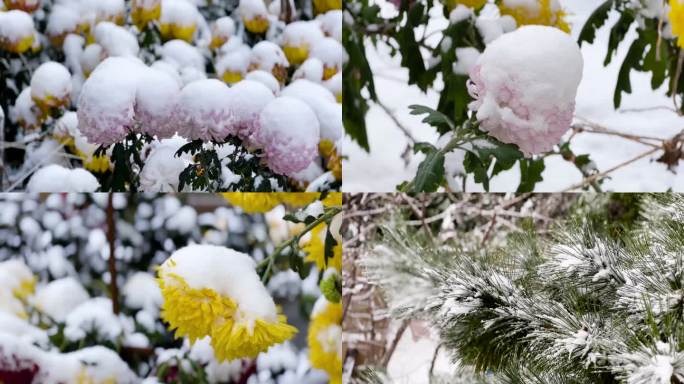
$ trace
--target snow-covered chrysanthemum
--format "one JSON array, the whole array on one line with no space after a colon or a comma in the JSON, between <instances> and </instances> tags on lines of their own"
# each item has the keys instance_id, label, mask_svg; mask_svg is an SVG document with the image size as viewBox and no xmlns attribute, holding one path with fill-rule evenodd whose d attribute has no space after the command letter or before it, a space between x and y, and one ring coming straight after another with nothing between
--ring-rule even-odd
<instances>
[{"instance_id":1,"label":"snow-covered chrysanthemum","mask_svg":"<svg viewBox=\"0 0 684 384\"><path fill-rule=\"evenodd\" d=\"M334 95L322 85L304 79L300 79L293 82L284 89L281 94L282 96L293 97L305 102L317 115L320 125L320 139L329 141L331 143L337 142L342 136L344 129L342 125L342 105L337 103Z\"/></svg>"},{"instance_id":2,"label":"snow-covered chrysanthemum","mask_svg":"<svg viewBox=\"0 0 684 384\"><path fill-rule=\"evenodd\" d=\"M212 39L210 44L210 48L215 49L219 48L229 40L235 33L236 28L234 20L230 17L226 16L216 19L212 24L211 29Z\"/></svg>"},{"instance_id":3,"label":"snow-covered chrysanthemum","mask_svg":"<svg viewBox=\"0 0 684 384\"><path fill-rule=\"evenodd\" d=\"M178 102L180 98L180 87L176 79L162 70L147 68L140 78L137 89L135 109L135 119L140 125L142 131L150 135L157 136L157 138L167 138L171 137L176 133L178 124L177 119Z\"/></svg>"},{"instance_id":4,"label":"snow-covered chrysanthemum","mask_svg":"<svg viewBox=\"0 0 684 384\"><path fill-rule=\"evenodd\" d=\"M79 27L80 15L77 6L70 4L55 4L48 16L47 21L46 32L53 45L61 48L67 35L73 33L77 33Z\"/></svg>"},{"instance_id":5,"label":"snow-covered chrysanthemum","mask_svg":"<svg viewBox=\"0 0 684 384\"><path fill-rule=\"evenodd\" d=\"M314 8L316 14L322 14L328 12L332 10L342 10L342 0L313 0Z\"/></svg>"},{"instance_id":6,"label":"snow-covered chrysanthemum","mask_svg":"<svg viewBox=\"0 0 684 384\"><path fill-rule=\"evenodd\" d=\"M324 67L323 76L323 80L328 80L341 71L344 64L348 59L348 56L342 44L333 38L327 37L328 38L319 39L313 47L310 56L318 59L322 62Z\"/></svg>"},{"instance_id":7,"label":"snow-covered chrysanthemum","mask_svg":"<svg viewBox=\"0 0 684 384\"><path fill-rule=\"evenodd\" d=\"M184 154L180 157L174 156L181 146L188 142L180 137L174 137L162 140L154 144L150 152L140 173L140 186L142 191L149 192L174 192L178 191L180 174L191 162L190 154Z\"/></svg>"},{"instance_id":8,"label":"snow-covered chrysanthemum","mask_svg":"<svg viewBox=\"0 0 684 384\"><path fill-rule=\"evenodd\" d=\"M251 52L250 48L245 45L241 45L218 57L215 64L216 71L223 81L229 84L233 84L242 80L249 69Z\"/></svg>"},{"instance_id":9,"label":"snow-covered chrysanthemum","mask_svg":"<svg viewBox=\"0 0 684 384\"><path fill-rule=\"evenodd\" d=\"M570 31L569 26L564 18L565 14L558 0L503 0L499 6L500 13L503 15L508 15L512 17L516 20L518 26L529 25L544 25L558 28L566 32Z\"/></svg>"},{"instance_id":10,"label":"snow-covered chrysanthemum","mask_svg":"<svg viewBox=\"0 0 684 384\"><path fill-rule=\"evenodd\" d=\"M287 68L289 67L289 63L282 49L277 45L269 41L261 41L252 48L250 62L249 70L263 70L271 73L282 83L284 83L287 77Z\"/></svg>"},{"instance_id":11,"label":"snow-covered chrysanthemum","mask_svg":"<svg viewBox=\"0 0 684 384\"><path fill-rule=\"evenodd\" d=\"M124 139L127 134L135 131L135 103L140 73L147 69L142 62L134 59L119 57L113 57L107 59L99 65L83 85L78 102L78 112L79 130L91 143L109 145Z\"/></svg>"},{"instance_id":12,"label":"snow-covered chrysanthemum","mask_svg":"<svg viewBox=\"0 0 684 384\"><path fill-rule=\"evenodd\" d=\"M72 277L68 277L52 281L52 282L38 289L37 293L32 297L31 302L39 311L49 316L53 319L59 322L63 322L71 311L90 298L88 293L78 281Z\"/></svg>"},{"instance_id":13,"label":"snow-covered chrysanthemum","mask_svg":"<svg viewBox=\"0 0 684 384\"><path fill-rule=\"evenodd\" d=\"M322 39L324 35L317 22L303 21L297 21L287 25L283 32L281 45L286 56L289 62L294 65L298 65L302 63L308 58L311 47L315 44L317 40Z\"/></svg>"},{"instance_id":14,"label":"snow-covered chrysanthemum","mask_svg":"<svg viewBox=\"0 0 684 384\"><path fill-rule=\"evenodd\" d=\"M188 42L192 41L194 35L197 28L197 22L200 17L199 11L193 2L182 0L162 0L161 6L160 25L160 32L164 40L180 39Z\"/></svg>"},{"instance_id":15,"label":"snow-covered chrysanthemum","mask_svg":"<svg viewBox=\"0 0 684 384\"><path fill-rule=\"evenodd\" d=\"M261 34L267 31L269 27L268 11L263 0L240 0L239 9L240 16L244 24L246 30L252 33Z\"/></svg>"},{"instance_id":16,"label":"snow-covered chrysanthemum","mask_svg":"<svg viewBox=\"0 0 684 384\"><path fill-rule=\"evenodd\" d=\"M18 10L11 10L7 12L0 11L0 49L17 54L24 53L33 46L36 33L32 17L28 13Z\"/></svg>"},{"instance_id":17,"label":"snow-covered chrysanthemum","mask_svg":"<svg viewBox=\"0 0 684 384\"><path fill-rule=\"evenodd\" d=\"M39 192L94 192L101 186L96 178L89 172L81 168L71 169L65 168L59 165L53 164L38 169L31 177L26 187L27 191L36 193Z\"/></svg>"},{"instance_id":18,"label":"snow-covered chrysanthemum","mask_svg":"<svg viewBox=\"0 0 684 384\"><path fill-rule=\"evenodd\" d=\"M335 39L340 42L342 42L342 24L343 14L341 10L332 10L317 16L316 19L319 22L321 30L323 31L326 36L331 37Z\"/></svg>"},{"instance_id":19,"label":"snow-covered chrysanthemum","mask_svg":"<svg viewBox=\"0 0 684 384\"><path fill-rule=\"evenodd\" d=\"M231 92L225 83L215 79L205 79L192 82L183 88L180 95L178 111L178 131L179 135L191 140L201 139L206 141L211 140L223 141L228 136L236 133L233 126L233 114L228 102L231 98Z\"/></svg>"},{"instance_id":20,"label":"snow-covered chrysanthemum","mask_svg":"<svg viewBox=\"0 0 684 384\"><path fill-rule=\"evenodd\" d=\"M18 124L25 129L29 130L38 128L44 119L38 107L33 100L31 96L31 87L26 87L17 97L14 106L10 111L11 118Z\"/></svg>"},{"instance_id":21,"label":"snow-covered chrysanthemum","mask_svg":"<svg viewBox=\"0 0 684 384\"><path fill-rule=\"evenodd\" d=\"M250 71L246 76L245 79L259 82L265 85L274 95L278 96L280 92L280 84L276 78L269 72L264 71L260 70Z\"/></svg>"},{"instance_id":22,"label":"snow-covered chrysanthemum","mask_svg":"<svg viewBox=\"0 0 684 384\"><path fill-rule=\"evenodd\" d=\"M342 307L341 303L331 303L321 296L317 301L314 307L311 317L311 322L309 326L308 343L310 350L310 359L312 367L320 369L328 373L331 384L340 384L342 376Z\"/></svg>"},{"instance_id":23,"label":"snow-covered chrysanthemum","mask_svg":"<svg viewBox=\"0 0 684 384\"><path fill-rule=\"evenodd\" d=\"M476 114L481 129L503 142L516 144L526 156L549 151L569 128L573 117L576 93L582 76L583 62L580 49L570 36L556 28L541 26L526 26L502 36L490 44L478 60L470 75L469 91L475 99L469 106Z\"/></svg>"},{"instance_id":24,"label":"snow-covered chrysanthemum","mask_svg":"<svg viewBox=\"0 0 684 384\"><path fill-rule=\"evenodd\" d=\"M227 248L209 245L192 245L177 250L161 266L158 271L158 279L164 299L161 316L175 332L176 337L188 337L191 343L206 336L211 336L211 343L218 361L229 360L245 357L255 357L261 352L294 336L296 329L286 323L285 316L278 313L277 307L256 273L254 260L247 255Z\"/></svg>"},{"instance_id":25,"label":"snow-covered chrysanthemum","mask_svg":"<svg viewBox=\"0 0 684 384\"><path fill-rule=\"evenodd\" d=\"M268 87L259 82L251 80L243 80L234 85L231 89L230 107L233 113L234 121L233 123L235 132L246 144L250 144L253 136L257 134L259 115L266 105L276 98Z\"/></svg>"},{"instance_id":26,"label":"snow-covered chrysanthemum","mask_svg":"<svg viewBox=\"0 0 684 384\"><path fill-rule=\"evenodd\" d=\"M310 163L316 158L318 143L320 135L320 126L315 113L307 104L297 99L289 97L280 97L270 102L261 112L259 116L259 128L253 140L256 145L264 150L264 157L270 169L277 173L285 175L292 175L307 168Z\"/></svg>"},{"instance_id":27,"label":"snow-covered chrysanthemum","mask_svg":"<svg viewBox=\"0 0 684 384\"><path fill-rule=\"evenodd\" d=\"M71 75L65 66L57 62L49 61L40 65L35 71L31 79L31 97L43 114L47 114L50 109L64 106L68 104L70 95L72 88Z\"/></svg>"},{"instance_id":28,"label":"snow-covered chrysanthemum","mask_svg":"<svg viewBox=\"0 0 684 384\"><path fill-rule=\"evenodd\" d=\"M132 0L131 7L131 17L133 22L140 31L149 23L158 20L161 14L161 0Z\"/></svg>"},{"instance_id":29,"label":"snow-covered chrysanthemum","mask_svg":"<svg viewBox=\"0 0 684 384\"><path fill-rule=\"evenodd\" d=\"M139 47L137 39L135 35L125 28L110 22L99 22L94 29L93 34L96 43L102 47L104 55L108 57L120 56L122 57L126 56L135 57L139 54Z\"/></svg>"},{"instance_id":30,"label":"snow-covered chrysanthemum","mask_svg":"<svg viewBox=\"0 0 684 384\"><path fill-rule=\"evenodd\" d=\"M12 259L1 263L0 264L0 289L5 289L12 293L17 298L24 300L34 292L35 288L36 279L31 270L20 259Z\"/></svg>"}]
</instances>

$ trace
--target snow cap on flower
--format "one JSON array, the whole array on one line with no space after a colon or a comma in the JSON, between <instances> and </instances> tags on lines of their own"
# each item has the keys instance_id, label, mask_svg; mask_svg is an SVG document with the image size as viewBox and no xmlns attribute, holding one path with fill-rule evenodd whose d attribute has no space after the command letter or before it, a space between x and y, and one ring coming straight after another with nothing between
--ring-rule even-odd
<instances>
[{"instance_id":1,"label":"snow cap on flower","mask_svg":"<svg viewBox=\"0 0 684 384\"><path fill-rule=\"evenodd\" d=\"M211 29L212 39L210 44L210 48L215 49L220 47L228 41L235 33L236 28L234 20L230 17L225 16L217 19L212 23Z\"/></svg>"},{"instance_id":2,"label":"snow cap on flower","mask_svg":"<svg viewBox=\"0 0 684 384\"><path fill-rule=\"evenodd\" d=\"M130 132L135 131L135 113L134 108L140 74L148 69L140 60L130 58L114 57L105 60L99 65L83 85L78 102L78 111L79 129L91 143L98 144L110 145L123 139Z\"/></svg>"},{"instance_id":3,"label":"snow cap on flower","mask_svg":"<svg viewBox=\"0 0 684 384\"><path fill-rule=\"evenodd\" d=\"M28 298L34 292L35 288L36 279L31 270L24 262L18 259L11 259L0 263L0 289L8 290L13 296L19 299L24 300Z\"/></svg>"},{"instance_id":4,"label":"snow cap on flower","mask_svg":"<svg viewBox=\"0 0 684 384\"><path fill-rule=\"evenodd\" d=\"M35 193L42 192L94 192L101 186L96 178L89 172L82 168L72 169L65 168L59 165L53 164L41 168L33 174L26 187L27 191Z\"/></svg>"},{"instance_id":5,"label":"snow cap on flower","mask_svg":"<svg viewBox=\"0 0 684 384\"><path fill-rule=\"evenodd\" d=\"M59 322L63 322L71 311L79 305L89 299L88 293L78 281L72 277L68 277L52 281L52 282L38 289L37 293L31 299L32 304L41 312L48 315L53 319Z\"/></svg>"},{"instance_id":6,"label":"snow cap on flower","mask_svg":"<svg viewBox=\"0 0 684 384\"><path fill-rule=\"evenodd\" d=\"M320 136L321 140L327 140L332 143L337 142L342 136L343 131L342 120L342 105L338 104L335 98L331 92L321 85L307 80L301 79L292 83L282 90L281 95L296 98L306 103L316 113L320 126Z\"/></svg>"},{"instance_id":7,"label":"snow cap on flower","mask_svg":"<svg viewBox=\"0 0 684 384\"><path fill-rule=\"evenodd\" d=\"M476 9L480 8L486 4L488 0L446 0L447 10L450 12L458 6L461 5L467 7ZM536 0L531 0L534 1Z\"/></svg>"},{"instance_id":8,"label":"snow cap on flower","mask_svg":"<svg viewBox=\"0 0 684 384\"><path fill-rule=\"evenodd\" d=\"M205 69L205 59L195 46L190 44L185 41L176 39L167 42L162 46L161 53L162 60L175 66L179 71L187 67L191 67L203 72Z\"/></svg>"},{"instance_id":9,"label":"snow cap on flower","mask_svg":"<svg viewBox=\"0 0 684 384\"><path fill-rule=\"evenodd\" d=\"M177 250L161 266L158 271L160 285L164 299L161 316L175 331L176 337L188 337L191 343L205 336L211 336L211 343L218 361L247 357L253 358L273 345L289 339L296 333L296 328L287 324L284 315L279 314L276 305L256 273L254 260L247 255L227 248L209 245L191 245Z\"/></svg>"},{"instance_id":10,"label":"snow cap on flower","mask_svg":"<svg viewBox=\"0 0 684 384\"><path fill-rule=\"evenodd\" d=\"M268 12L263 0L240 0L239 5L239 14L247 30L252 33L258 34L262 34L268 30L269 26Z\"/></svg>"},{"instance_id":11,"label":"snow cap on flower","mask_svg":"<svg viewBox=\"0 0 684 384\"><path fill-rule=\"evenodd\" d=\"M79 58L79 64L83 73L86 78L96 69L99 64L107 58L107 55L102 46L95 43L87 45L83 50ZM70 35L65 41L69 41L69 37L74 35Z\"/></svg>"},{"instance_id":12,"label":"snow cap on flower","mask_svg":"<svg viewBox=\"0 0 684 384\"><path fill-rule=\"evenodd\" d=\"M179 135L191 140L201 139L206 141L213 140L222 141L228 136L236 133L233 126L233 115L228 100L231 100L231 92L225 83L215 79L203 79L187 84L181 91L178 109L178 131Z\"/></svg>"},{"instance_id":13,"label":"snow cap on flower","mask_svg":"<svg viewBox=\"0 0 684 384\"><path fill-rule=\"evenodd\" d=\"M58 47L61 47L66 36L71 33L76 33L79 27L80 15L77 7L70 4L55 4L52 10L49 14L46 28L46 32L53 44Z\"/></svg>"},{"instance_id":14,"label":"snow cap on flower","mask_svg":"<svg viewBox=\"0 0 684 384\"><path fill-rule=\"evenodd\" d=\"M475 99L469 106L476 114L481 129L503 142L516 144L526 156L551 150L569 128L573 117L576 93L582 76L583 62L579 47L569 35L555 28L542 26L526 26L502 36L490 44L478 60L470 75L469 91Z\"/></svg>"},{"instance_id":15,"label":"snow cap on flower","mask_svg":"<svg viewBox=\"0 0 684 384\"><path fill-rule=\"evenodd\" d=\"M261 83L253 80L243 80L236 84L231 89L229 104L234 116L234 129L236 134L249 145L252 141L252 137L256 135L259 128L258 122L260 113L268 103L275 99L271 90Z\"/></svg>"},{"instance_id":16,"label":"snow cap on flower","mask_svg":"<svg viewBox=\"0 0 684 384\"><path fill-rule=\"evenodd\" d=\"M271 73L282 83L284 82L287 76L287 68L289 67L289 63L282 49L277 45L269 41L261 41L252 48L250 60L250 70L263 70Z\"/></svg>"},{"instance_id":17,"label":"snow cap on flower","mask_svg":"<svg viewBox=\"0 0 684 384\"><path fill-rule=\"evenodd\" d=\"M72 88L71 75L65 66L53 61L49 61L40 65L35 71L31 79L31 97L35 103L43 113L47 113L51 108L57 108L68 104L70 95Z\"/></svg>"},{"instance_id":18,"label":"snow cap on flower","mask_svg":"<svg viewBox=\"0 0 684 384\"><path fill-rule=\"evenodd\" d=\"M342 28L343 14L341 10L333 10L317 16L316 19L320 24L321 29L327 37L331 37L338 41L338 42L342 42Z\"/></svg>"},{"instance_id":19,"label":"snow cap on flower","mask_svg":"<svg viewBox=\"0 0 684 384\"><path fill-rule=\"evenodd\" d=\"M259 118L259 128L254 139L255 144L264 150L266 163L274 172L285 175L292 175L307 168L310 163L316 158L320 132L320 126L315 113L307 104L297 99L289 97L279 97L268 104L261 112Z\"/></svg>"},{"instance_id":20,"label":"snow cap on flower","mask_svg":"<svg viewBox=\"0 0 684 384\"><path fill-rule=\"evenodd\" d=\"M160 32L164 40L180 39L188 42L192 41L195 32L197 28L197 22L201 17L195 3L184 0L162 0L161 6L160 27Z\"/></svg>"},{"instance_id":21,"label":"snow cap on flower","mask_svg":"<svg viewBox=\"0 0 684 384\"><path fill-rule=\"evenodd\" d=\"M218 58L215 65L216 71L223 81L229 84L237 83L243 79L249 68L251 56L251 51L248 46L242 44L241 46L222 55Z\"/></svg>"},{"instance_id":22,"label":"snow cap on flower","mask_svg":"<svg viewBox=\"0 0 684 384\"><path fill-rule=\"evenodd\" d=\"M338 103L342 103L342 75L341 71L334 76L323 83L323 85L335 95Z\"/></svg>"},{"instance_id":23,"label":"snow cap on flower","mask_svg":"<svg viewBox=\"0 0 684 384\"><path fill-rule=\"evenodd\" d=\"M323 81L324 69L323 63L320 59L316 58L309 58L295 71L292 77L292 81L299 79L305 79L310 81L319 83Z\"/></svg>"},{"instance_id":24,"label":"snow cap on flower","mask_svg":"<svg viewBox=\"0 0 684 384\"><path fill-rule=\"evenodd\" d=\"M298 65L302 63L308 58L311 47L315 44L317 40L322 39L324 35L317 22L303 21L298 21L288 24L285 28L282 35L282 48L289 62L294 65Z\"/></svg>"},{"instance_id":25,"label":"snow cap on flower","mask_svg":"<svg viewBox=\"0 0 684 384\"><path fill-rule=\"evenodd\" d=\"M127 56L136 57L139 51L139 47L137 39L131 32L126 29L111 22L99 22L95 28L93 33L96 43L102 47L105 55L109 57L120 56Z\"/></svg>"},{"instance_id":26,"label":"snow cap on flower","mask_svg":"<svg viewBox=\"0 0 684 384\"><path fill-rule=\"evenodd\" d=\"M17 54L24 53L33 46L36 33L32 17L28 13L18 10L11 10L7 12L0 11L0 49Z\"/></svg>"},{"instance_id":27,"label":"snow cap on flower","mask_svg":"<svg viewBox=\"0 0 684 384\"><path fill-rule=\"evenodd\" d=\"M35 129L39 127L42 122L42 119L40 111L38 107L33 100L31 96L31 87L27 87L19 94L12 109L10 111L10 115L13 121L14 121L25 129Z\"/></svg>"},{"instance_id":28,"label":"snow cap on flower","mask_svg":"<svg viewBox=\"0 0 684 384\"><path fill-rule=\"evenodd\" d=\"M142 131L150 135L160 138L168 138L173 136L177 130L177 116L178 102L180 98L180 87L178 83L172 76L161 70L150 68L146 68L140 78L137 89L135 108L135 116L136 120L140 125Z\"/></svg>"},{"instance_id":29,"label":"snow cap on flower","mask_svg":"<svg viewBox=\"0 0 684 384\"><path fill-rule=\"evenodd\" d=\"M342 67L348 59L347 53L341 43L332 38L324 38L317 41L313 47L310 56L321 60L324 66L323 80L327 80L342 70Z\"/></svg>"},{"instance_id":30,"label":"snow cap on flower","mask_svg":"<svg viewBox=\"0 0 684 384\"><path fill-rule=\"evenodd\" d=\"M316 301L313 309L307 338L310 351L310 359L312 367L323 370L328 373L331 384L341 384L342 372L342 307L341 303L331 303L322 296Z\"/></svg>"},{"instance_id":31,"label":"snow cap on flower","mask_svg":"<svg viewBox=\"0 0 684 384\"><path fill-rule=\"evenodd\" d=\"M269 72L258 70L249 72L246 76L245 79L259 82L266 86L275 96L279 95L280 91L280 84L276 78Z\"/></svg>"}]
</instances>

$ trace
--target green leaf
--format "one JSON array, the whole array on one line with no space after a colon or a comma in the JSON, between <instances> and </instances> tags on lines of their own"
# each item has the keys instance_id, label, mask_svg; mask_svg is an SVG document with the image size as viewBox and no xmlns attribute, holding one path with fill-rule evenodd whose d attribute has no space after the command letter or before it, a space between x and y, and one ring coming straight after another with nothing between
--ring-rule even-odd
<instances>
[{"instance_id":1,"label":"green leaf","mask_svg":"<svg viewBox=\"0 0 684 384\"><path fill-rule=\"evenodd\" d=\"M395 37L398 44L401 57L401 65L409 70L409 84L416 84L421 90L425 92L430 84L430 82L426 77L426 68L420 48L413 29L422 25L425 11L425 6L421 3L415 2L407 14L406 24L398 30Z\"/></svg>"},{"instance_id":2,"label":"green leaf","mask_svg":"<svg viewBox=\"0 0 684 384\"><path fill-rule=\"evenodd\" d=\"M417 172L413 185L413 191L417 193L420 192L435 192L443 181L444 175L444 154L439 151L430 152L419 166Z\"/></svg>"},{"instance_id":3,"label":"green leaf","mask_svg":"<svg viewBox=\"0 0 684 384\"><path fill-rule=\"evenodd\" d=\"M615 25L611 28L606 56L603 65L606 66L611 62L612 58L616 51L620 43L625 37L631 25L635 19L631 12L622 12L618 20Z\"/></svg>"},{"instance_id":4,"label":"green leaf","mask_svg":"<svg viewBox=\"0 0 684 384\"><path fill-rule=\"evenodd\" d=\"M520 193L533 191L536 183L543 180L542 173L545 168L544 158L540 158L538 159L522 159L519 161L521 174L520 183L516 192Z\"/></svg>"},{"instance_id":5,"label":"green leaf","mask_svg":"<svg viewBox=\"0 0 684 384\"><path fill-rule=\"evenodd\" d=\"M464 163L463 163L466 173L470 173L473 174L475 182L483 184L485 191L489 191L489 178L487 172L488 167L491 162L484 162L473 152L467 151L464 158Z\"/></svg>"},{"instance_id":6,"label":"green leaf","mask_svg":"<svg viewBox=\"0 0 684 384\"><path fill-rule=\"evenodd\" d=\"M580 33L578 41L580 45L584 42L593 43L595 38L596 31L604 25L608 17L608 15L614 4L614 0L605 0L600 6L595 9L585 23Z\"/></svg>"},{"instance_id":7,"label":"green leaf","mask_svg":"<svg viewBox=\"0 0 684 384\"><path fill-rule=\"evenodd\" d=\"M413 145L413 152L416 153L420 152L423 153L428 154L432 152L437 151L437 148L433 145L429 143L425 142L418 142Z\"/></svg>"},{"instance_id":8,"label":"green leaf","mask_svg":"<svg viewBox=\"0 0 684 384\"><path fill-rule=\"evenodd\" d=\"M428 115L421 121L437 128L441 127L444 128L448 128L449 131L454 129L454 125L452 121L443 113L428 107L420 105L410 105L409 107L411 115L418 115L426 114Z\"/></svg>"},{"instance_id":9,"label":"green leaf","mask_svg":"<svg viewBox=\"0 0 684 384\"><path fill-rule=\"evenodd\" d=\"M640 38L636 38L630 47L619 71L616 85L614 93L614 106L617 110L621 103L622 92L630 94L632 90L631 88L630 73L632 69L642 70L641 61L645 47L644 41Z\"/></svg>"}]
</instances>

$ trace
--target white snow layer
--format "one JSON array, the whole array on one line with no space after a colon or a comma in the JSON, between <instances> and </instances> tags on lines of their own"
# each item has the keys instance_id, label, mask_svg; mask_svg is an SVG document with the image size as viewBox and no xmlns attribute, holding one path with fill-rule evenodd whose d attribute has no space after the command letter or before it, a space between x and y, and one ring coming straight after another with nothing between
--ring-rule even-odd
<instances>
[{"instance_id":1,"label":"white snow layer","mask_svg":"<svg viewBox=\"0 0 684 384\"><path fill-rule=\"evenodd\" d=\"M27 191L32 192L94 192L101 186L96 178L89 172L82 168L72 169L65 168L59 165L53 164L41 168L34 173L30 179L26 187Z\"/></svg>"}]
</instances>

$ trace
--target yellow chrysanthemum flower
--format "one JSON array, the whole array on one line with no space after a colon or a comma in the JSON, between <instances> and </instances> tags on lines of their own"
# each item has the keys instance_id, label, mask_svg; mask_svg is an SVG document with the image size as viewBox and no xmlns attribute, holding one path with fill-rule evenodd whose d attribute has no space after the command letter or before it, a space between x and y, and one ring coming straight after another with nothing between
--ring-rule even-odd
<instances>
[{"instance_id":1,"label":"yellow chrysanthemum flower","mask_svg":"<svg viewBox=\"0 0 684 384\"><path fill-rule=\"evenodd\" d=\"M336 180L342 180L342 157L338 154L334 143L329 140L322 140L319 144L319 154L328 160L326 166L328 170L332 171L333 174Z\"/></svg>"},{"instance_id":2,"label":"yellow chrysanthemum flower","mask_svg":"<svg viewBox=\"0 0 684 384\"><path fill-rule=\"evenodd\" d=\"M243 74L241 72L235 71L225 71L221 76L222 79L225 83L230 84L234 84L239 82L244 79L243 78Z\"/></svg>"},{"instance_id":3,"label":"yellow chrysanthemum flower","mask_svg":"<svg viewBox=\"0 0 684 384\"><path fill-rule=\"evenodd\" d=\"M670 7L670 11L668 15L670 22L672 26L672 31L673 35L677 36L677 43L679 47L684 47L684 1L680 0L670 0L669 3Z\"/></svg>"},{"instance_id":4,"label":"yellow chrysanthemum flower","mask_svg":"<svg viewBox=\"0 0 684 384\"><path fill-rule=\"evenodd\" d=\"M310 233L310 238L305 243L302 249L306 254L305 261L314 262L317 266L319 270L324 270L331 267L341 271L342 263L342 245L339 241L333 248L333 256L326 261L325 258L325 240L328 228L325 223L321 223L313 228Z\"/></svg>"},{"instance_id":5,"label":"yellow chrysanthemum flower","mask_svg":"<svg viewBox=\"0 0 684 384\"><path fill-rule=\"evenodd\" d=\"M329 11L334 10L342 10L342 0L313 0L314 8L316 14L323 14Z\"/></svg>"},{"instance_id":6,"label":"yellow chrysanthemum flower","mask_svg":"<svg viewBox=\"0 0 684 384\"><path fill-rule=\"evenodd\" d=\"M460 4L471 8L478 9L482 7L486 4L488 0L447 0L446 5L449 11L453 10L456 6Z\"/></svg>"},{"instance_id":7,"label":"yellow chrysanthemum flower","mask_svg":"<svg viewBox=\"0 0 684 384\"><path fill-rule=\"evenodd\" d=\"M161 13L161 0L133 0L131 7L131 17L134 24L140 31L149 23L160 19Z\"/></svg>"},{"instance_id":8,"label":"yellow chrysanthemum flower","mask_svg":"<svg viewBox=\"0 0 684 384\"><path fill-rule=\"evenodd\" d=\"M243 22L246 30L252 33L257 34L262 34L268 30L269 26L269 20L265 17L259 15L251 19L243 18Z\"/></svg>"},{"instance_id":9,"label":"yellow chrysanthemum flower","mask_svg":"<svg viewBox=\"0 0 684 384\"><path fill-rule=\"evenodd\" d=\"M177 338L187 337L191 343L200 338L210 335L211 341L217 360L221 361L247 357L253 358L273 345L280 343L293 337L297 330L286 323L285 315L280 314L273 300L255 272L255 261L247 255L227 248L209 245L192 245L177 250L158 270L158 279L164 300L161 310L161 318L169 323Z\"/></svg>"},{"instance_id":10,"label":"yellow chrysanthemum flower","mask_svg":"<svg viewBox=\"0 0 684 384\"><path fill-rule=\"evenodd\" d=\"M173 23L161 23L160 26L160 33L164 41L165 40L179 39L191 43L196 29L196 24L188 25L181 25Z\"/></svg>"},{"instance_id":11,"label":"yellow chrysanthemum flower","mask_svg":"<svg viewBox=\"0 0 684 384\"><path fill-rule=\"evenodd\" d=\"M310 350L310 359L312 367L323 370L328 373L331 384L340 384L342 375L342 360L341 356L342 350L341 346L342 340L342 307L341 303L330 303L322 296L315 304L310 323L308 337L308 343Z\"/></svg>"},{"instance_id":12,"label":"yellow chrysanthemum flower","mask_svg":"<svg viewBox=\"0 0 684 384\"><path fill-rule=\"evenodd\" d=\"M530 7L527 3L520 5L517 3L511 3L511 0L503 0L499 7L501 15L508 15L514 18L518 26L527 25L544 25L558 28L566 32L570 32L570 27L564 18L565 14L557 0L537 0L534 6Z\"/></svg>"},{"instance_id":13,"label":"yellow chrysanthemum flower","mask_svg":"<svg viewBox=\"0 0 684 384\"><path fill-rule=\"evenodd\" d=\"M36 278L28 267L20 260L14 259L0 263L0 311L11 313L21 318L29 317L24 308L27 298L33 294L35 290Z\"/></svg>"},{"instance_id":14,"label":"yellow chrysanthemum flower","mask_svg":"<svg viewBox=\"0 0 684 384\"><path fill-rule=\"evenodd\" d=\"M318 192L274 192L270 193L252 192L229 192L221 194L232 204L241 208L246 212L251 213L264 213L269 211L281 204L286 204L296 207L302 207L311 203L318 199L322 194ZM342 194L338 192L331 192L322 200L323 206L340 206L342 203Z\"/></svg>"},{"instance_id":15,"label":"yellow chrysanthemum flower","mask_svg":"<svg viewBox=\"0 0 684 384\"><path fill-rule=\"evenodd\" d=\"M308 45L295 46L285 45L283 48L283 52L284 52L290 64L294 65L298 65L304 62L308 58L309 54L309 50Z\"/></svg>"}]
</instances>

